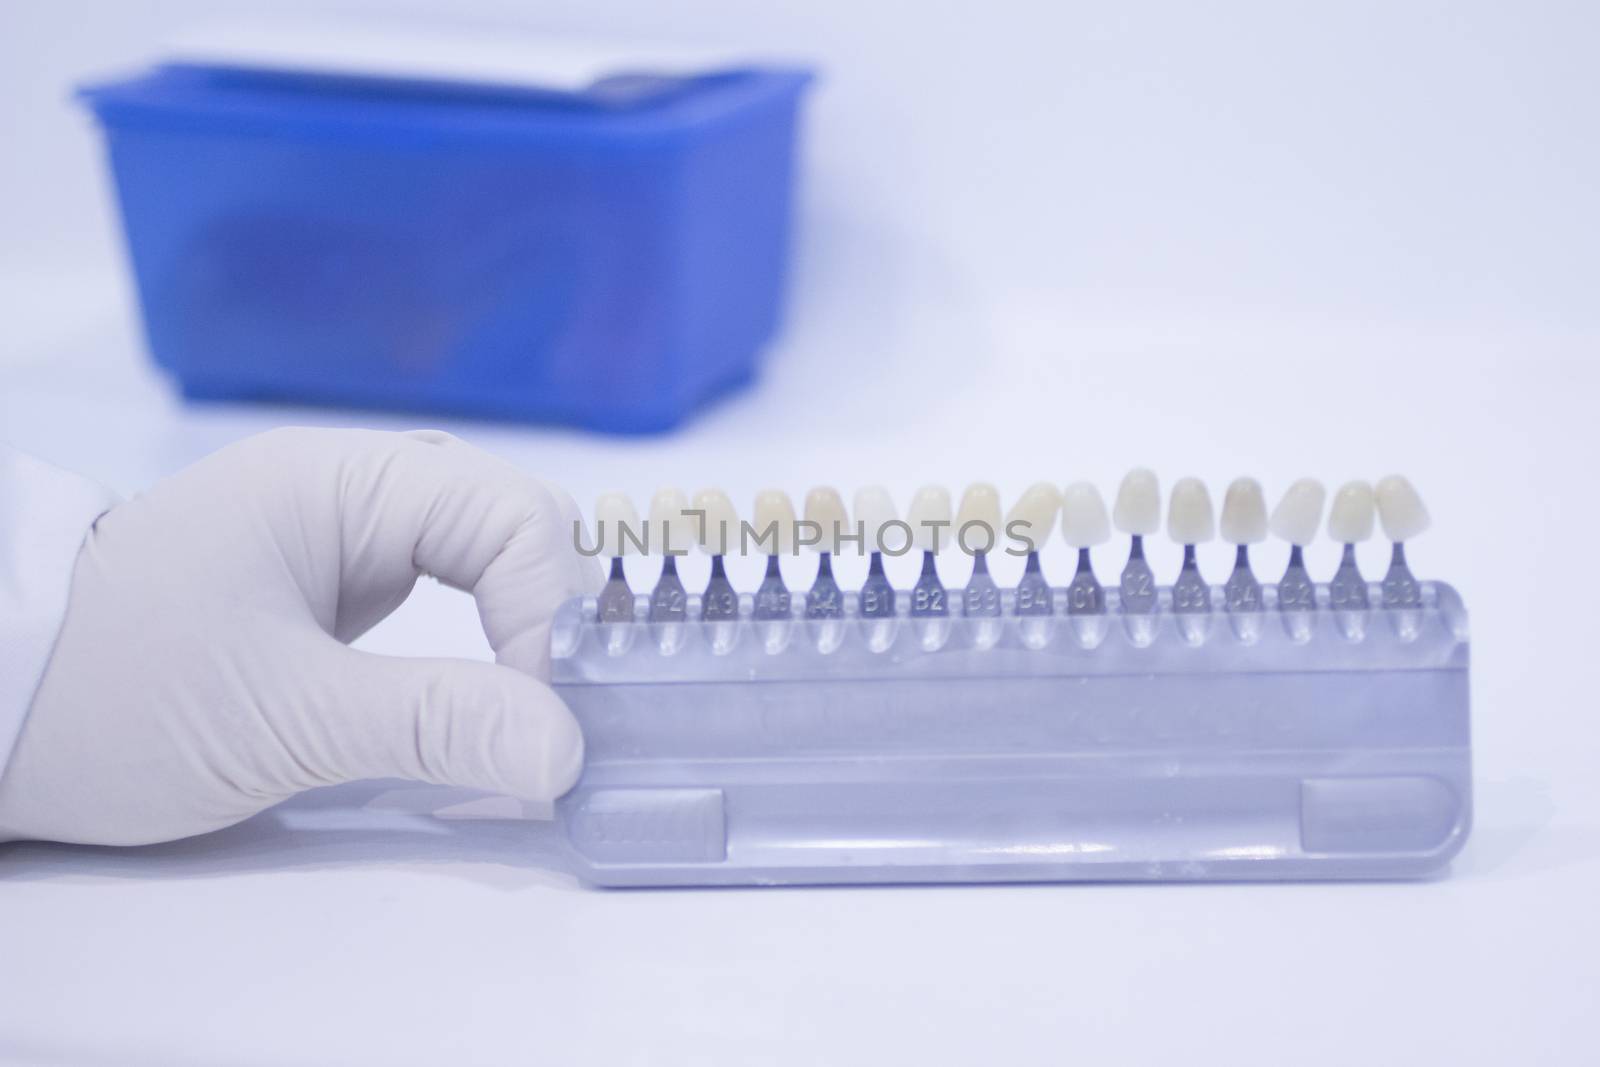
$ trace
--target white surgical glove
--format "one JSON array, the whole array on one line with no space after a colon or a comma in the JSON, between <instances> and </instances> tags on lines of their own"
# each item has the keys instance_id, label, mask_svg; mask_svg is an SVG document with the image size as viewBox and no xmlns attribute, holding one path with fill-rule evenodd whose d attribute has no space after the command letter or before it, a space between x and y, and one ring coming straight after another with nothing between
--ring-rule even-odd
<instances>
[{"instance_id":1,"label":"white surgical glove","mask_svg":"<svg viewBox=\"0 0 1600 1067\"><path fill-rule=\"evenodd\" d=\"M0 837L110 844L155 842L220 829L310 786L388 776L473 787L545 803L570 788L582 766L582 740L575 720L548 687L548 632L557 604L596 585L599 566L576 551L571 531L576 509L567 495L446 434L288 429L234 444L100 517L77 556L65 620L0 785ZM421 573L472 593L498 663L376 656L346 646L404 602Z\"/></svg>"}]
</instances>

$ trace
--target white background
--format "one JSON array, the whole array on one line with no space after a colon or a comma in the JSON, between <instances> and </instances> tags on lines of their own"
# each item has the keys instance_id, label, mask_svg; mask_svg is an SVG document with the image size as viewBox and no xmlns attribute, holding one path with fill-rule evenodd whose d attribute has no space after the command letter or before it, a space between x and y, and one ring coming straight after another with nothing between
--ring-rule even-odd
<instances>
[{"instance_id":1,"label":"white background","mask_svg":"<svg viewBox=\"0 0 1600 1067\"><path fill-rule=\"evenodd\" d=\"M1594 1062L1600 946L1600 735L1593 691L1600 234L1596 8L1583 4L803 3L479 3L436 5L492 25L625 33L814 59L824 73L810 113L792 324L758 388L671 438L640 441L446 421L443 426L592 498L600 489L723 484L742 502L759 486L883 480L904 498L920 482L995 479L1010 497L1036 478L1114 480L1134 462L1222 484L1250 472L1276 491L1306 472L1333 482L1403 469L1425 492L1438 526L1412 550L1418 572L1456 583L1473 612L1478 827L1449 879L1408 885L1128 886L602 893L580 889L542 857L540 833L520 824L408 815L429 800L390 786L360 786L312 798L213 837L126 852L31 845L0 849L0 1058L54 1062L896 1063L901 1062ZM0 437L132 492L229 440L286 421L402 427L416 422L334 411L182 406L145 363L105 177L90 121L66 100L72 83L138 65L173 30L264 4L9 2L0 15ZM466 600L430 585L366 642L382 651L487 654ZM366 3L335 8L349 20L428 6Z\"/></svg>"}]
</instances>

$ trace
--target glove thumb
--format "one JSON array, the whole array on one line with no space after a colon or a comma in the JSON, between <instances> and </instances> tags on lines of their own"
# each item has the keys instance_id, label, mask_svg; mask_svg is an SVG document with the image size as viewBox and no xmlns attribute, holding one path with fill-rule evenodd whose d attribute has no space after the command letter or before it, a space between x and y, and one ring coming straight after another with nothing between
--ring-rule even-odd
<instances>
[{"instance_id":1,"label":"glove thumb","mask_svg":"<svg viewBox=\"0 0 1600 1067\"><path fill-rule=\"evenodd\" d=\"M485 790L546 803L566 792L578 778L583 765L583 740L576 720L548 685L506 666L466 660L382 656L341 647L336 650L330 691L315 699L321 730L316 730L322 763L334 777L346 780L395 777Z\"/></svg>"}]
</instances>

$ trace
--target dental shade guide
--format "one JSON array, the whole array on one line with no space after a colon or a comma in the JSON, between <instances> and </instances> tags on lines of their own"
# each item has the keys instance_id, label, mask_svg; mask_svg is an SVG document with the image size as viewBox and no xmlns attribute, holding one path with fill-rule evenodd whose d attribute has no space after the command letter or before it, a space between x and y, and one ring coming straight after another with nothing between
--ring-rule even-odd
<instances>
[{"instance_id":1,"label":"dental shade guide","mask_svg":"<svg viewBox=\"0 0 1600 1067\"><path fill-rule=\"evenodd\" d=\"M1221 522L1221 533L1224 541L1235 546L1234 568L1224 587L1224 606L1231 613L1260 612L1263 603L1261 582L1254 576L1249 557L1249 546L1267 540L1268 520L1263 491L1259 482L1251 478L1239 478L1230 484L1224 498Z\"/></svg>"},{"instance_id":2,"label":"dental shade guide","mask_svg":"<svg viewBox=\"0 0 1600 1067\"><path fill-rule=\"evenodd\" d=\"M1061 522L1063 539L1077 551L1076 571L1067 588L1067 610L1070 615L1104 615L1106 611L1105 591L1095 574L1092 564L1091 549L1110 540L1110 519L1100 492L1091 482L1077 482L1067 487L1062 496Z\"/></svg>"},{"instance_id":3,"label":"dental shade guide","mask_svg":"<svg viewBox=\"0 0 1600 1067\"><path fill-rule=\"evenodd\" d=\"M787 619L791 614L791 598L782 576L779 559L782 554L794 555L796 538L796 514L788 495L781 490L766 490L757 495L754 511L755 532L767 554L766 572L755 597L754 618L764 621Z\"/></svg>"},{"instance_id":4,"label":"dental shade guide","mask_svg":"<svg viewBox=\"0 0 1600 1067\"><path fill-rule=\"evenodd\" d=\"M629 538L629 534L640 530L638 515L630 499L620 492L609 492L602 495L596 502L596 532L601 554L610 558L608 578L597 599L595 618L602 623L622 623L634 621L634 596L627 583L623 565L623 557L639 552L639 543Z\"/></svg>"},{"instance_id":5,"label":"dental shade guide","mask_svg":"<svg viewBox=\"0 0 1600 1067\"><path fill-rule=\"evenodd\" d=\"M658 491L651 503L649 529L652 551L659 552L662 559L662 570L650 597L647 617L652 623L682 622L687 616L687 592L677 572L677 558L686 552L692 544L693 534L689 517L685 514L690 504L683 490L668 488Z\"/></svg>"},{"instance_id":6,"label":"dental shade guide","mask_svg":"<svg viewBox=\"0 0 1600 1067\"><path fill-rule=\"evenodd\" d=\"M969 618L990 618L1002 615L1000 588L990 574L987 561L990 553L995 550L1001 525L998 490L990 483L974 483L964 491L956 521L956 543L973 558L973 569L962 594L962 614Z\"/></svg>"},{"instance_id":7,"label":"dental shade guide","mask_svg":"<svg viewBox=\"0 0 1600 1067\"><path fill-rule=\"evenodd\" d=\"M805 616L811 620L830 620L842 618L844 613L844 595L833 574L832 559L840 550L840 537L849 523L843 499L838 490L830 487L816 487L807 494L805 506L805 520L816 528L817 542L814 548L818 556L818 567L816 576L806 598Z\"/></svg>"},{"instance_id":8,"label":"dental shade guide","mask_svg":"<svg viewBox=\"0 0 1600 1067\"><path fill-rule=\"evenodd\" d=\"M1375 489L1376 505L1383 530L1392 543L1390 566L1382 584L1382 605L1388 609L1414 609L1422 603L1420 585L1412 575L1406 560L1405 544L1429 528L1431 520L1415 488L1403 476L1391 475L1380 480Z\"/></svg>"},{"instance_id":9,"label":"dental shade guide","mask_svg":"<svg viewBox=\"0 0 1600 1067\"><path fill-rule=\"evenodd\" d=\"M1040 482L1029 487L1007 514L1006 531L1020 540L1027 549L1024 573L1016 588L1014 598L1015 614L1019 616L1048 616L1054 614L1054 598L1052 589L1043 574L1039 551L1050 537L1061 503L1061 492L1052 483Z\"/></svg>"},{"instance_id":10,"label":"dental shade guide","mask_svg":"<svg viewBox=\"0 0 1600 1067\"><path fill-rule=\"evenodd\" d=\"M1301 478L1288 487L1269 519L1269 532L1290 544L1290 554L1287 566L1276 587L1277 605L1287 631L1298 641L1310 640L1313 620L1307 614L1317 610L1317 588L1306 569L1303 551L1315 538L1320 526L1327 490L1314 478Z\"/></svg>"},{"instance_id":11,"label":"dental shade guide","mask_svg":"<svg viewBox=\"0 0 1600 1067\"><path fill-rule=\"evenodd\" d=\"M949 615L948 596L937 571L937 554L948 542L948 532L953 523L952 504L950 492L942 486L925 486L914 495L907 519L913 532L913 547L922 552L922 567L920 576L911 593L910 615L914 618L943 618Z\"/></svg>"},{"instance_id":12,"label":"dental shade guide","mask_svg":"<svg viewBox=\"0 0 1600 1067\"><path fill-rule=\"evenodd\" d=\"M899 520L893 499L888 490L881 486L869 486L858 491L853 501L857 522L862 528L865 544L864 550L869 554L869 570L859 594L859 612L862 619L893 619L896 607L896 592L888 580L884 569L883 556L889 539L896 535L890 530Z\"/></svg>"},{"instance_id":13,"label":"dental shade guide","mask_svg":"<svg viewBox=\"0 0 1600 1067\"><path fill-rule=\"evenodd\" d=\"M1184 547L1183 567L1173 586L1172 595L1173 611L1179 614L1205 614L1211 612L1211 593L1198 568L1196 547L1215 538L1215 519L1210 495L1204 484L1195 478L1181 478L1173 487L1168 509L1168 531L1170 539Z\"/></svg>"},{"instance_id":14,"label":"dental shade guide","mask_svg":"<svg viewBox=\"0 0 1600 1067\"><path fill-rule=\"evenodd\" d=\"M1417 490L1398 476L1343 486L1324 527L1344 558L1327 585L1311 580L1304 553L1320 533L1327 493L1311 478L1293 483L1268 517L1261 484L1241 478L1227 487L1217 524L1206 485L1188 478L1172 485L1167 534L1186 551L1171 587L1140 582L1144 540L1161 529L1159 482L1146 470L1125 479L1110 517L1094 485L1037 483L1001 518L1000 495L983 482L966 488L952 521L949 493L933 485L914 495L902 523L887 488L858 492L851 527L837 491L813 489L804 510L822 536L745 542L727 494L700 492L688 512L733 523L727 533L690 532L713 561L713 582L663 623L656 610L663 586L623 603L626 581L564 605L552 625L553 682L585 730L584 776L557 808L570 865L586 881L603 886L1118 880L1165 881L1414 878L1438 872L1463 845L1471 820L1467 613L1450 585L1414 578L1402 548L1430 525ZM727 554L758 554L774 561L808 546L820 563L805 605L780 610L768 577L753 595L736 593L720 563ZM629 520L632 505L610 493L597 506L599 552L615 560L638 550L608 527ZM1383 583L1364 581L1352 557L1379 521L1395 549ZM1132 541L1120 584L1100 587L1089 555L1117 528ZM828 562L844 543L874 556L862 590L839 591ZM1278 583L1259 581L1249 551L1270 534L1288 545L1291 562ZM1223 585L1206 584L1195 549L1220 532L1235 560ZM883 557L919 551L923 571L910 591L892 589ZM939 553L972 555L974 572L963 590L946 590ZM776 490L756 500L755 529L794 515L787 496ZM996 552L1023 560L1018 588L998 587L985 561ZM1042 554L1074 552L1078 569L1065 587L1050 587ZM663 490L651 503L651 533L682 508L682 495ZM629 640L633 633L672 632L672 640ZM646 550L671 561L659 539Z\"/></svg>"},{"instance_id":15,"label":"dental shade guide","mask_svg":"<svg viewBox=\"0 0 1600 1067\"><path fill-rule=\"evenodd\" d=\"M1355 550L1357 545L1371 538L1374 528L1376 513L1374 493L1371 484L1361 481L1352 481L1342 486L1335 496L1328 516L1328 533L1333 540L1343 546L1339 568L1330 583L1330 601L1335 610L1364 611L1370 606L1367 584L1359 570Z\"/></svg>"},{"instance_id":16,"label":"dental shade guide","mask_svg":"<svg viewBox=\"0 0 1600 1067\"><path fill-rule=\"evenodd\" d=\"M698 491L694 498L694 511L700 524L699 543L701 550L711 557L711 572L706 589L701 598L699 617L704 621L717 623L738 618L739 599L726 575L724 560L730 549L738 545L740 529L738 514L727 494L718 488Z\"/></svg>"},{"instance_id":17,"label":"dental shade guide","mask_svg":"<svg viewBox=\"0 0 1600 1067\"><path fill-rule=\"evenodd\" d=\"M1158 606L1155 576L1145 557L1144 538L1160 530L1160 491L1157 476L1146 468L1136 468L1125 476L1119 488L1112 516L1117 529L1130 537L1129 556L1121 574L1119 586L1121 612L1131 617L1155 614ZM1129 624L1137 639L1147 639L1152 630L1150 622L1140 619Z\"/></svg>"}]
</instances>

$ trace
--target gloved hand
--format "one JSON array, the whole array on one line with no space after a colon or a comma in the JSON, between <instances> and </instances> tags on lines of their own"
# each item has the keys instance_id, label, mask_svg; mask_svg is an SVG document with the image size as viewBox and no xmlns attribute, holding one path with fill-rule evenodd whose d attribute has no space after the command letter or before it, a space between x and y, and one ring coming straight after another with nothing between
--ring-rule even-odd
<instances>
[{"instance_id":1,"label":"gloved hand","mask_svg":"<svg viewBox=\"0 0 1600 1067\"><path fill-rule=\"evenodd\" d=\"M287 429L230 446L101 517L77 557L65 622L0 785L0 837L110 844L152 843L224 827L308 787L363 778L396 776L549 801L571 787L582 765L582 739L574 719L548 687L548 625L562 600L598 586L600 568L573 547L571 497L446 434ZM400 605L424 572L472 593L498 663L378 656L346 646Z\"/></svg>"}]
</instances>

